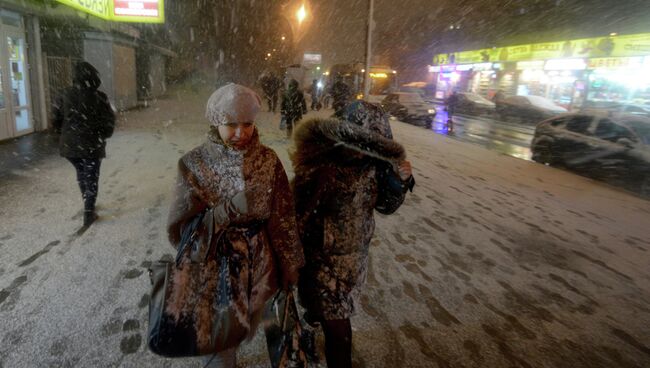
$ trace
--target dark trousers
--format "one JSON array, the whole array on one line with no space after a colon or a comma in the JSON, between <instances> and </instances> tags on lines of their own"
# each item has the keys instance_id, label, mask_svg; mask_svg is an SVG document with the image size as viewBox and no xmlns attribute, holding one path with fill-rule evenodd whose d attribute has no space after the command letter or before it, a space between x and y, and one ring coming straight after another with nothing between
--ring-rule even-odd
<instances>
[{"instance_id":1,"label":"dark trousers","mask_svg":"<svg viewBox=\"0 0 650 368\"><path fill-rule=\"evenodd\" d=\"M292 133L295 126L301 118L301 117L290 116L286 116L286 123L287 137L291 138L292 137Z\"/></svg>"},{"instance_id":2,"label":"dark trousers","mask_svg":"<svg viewBox=\"0 0 650 368\"><path fill-rule=\"evenodd\" d=\"M97 158L67 158L75 168L77 173L77 179L84 203L84 209L87 211L95 211L95 205L98 193L98 184L100 172L101 159Z\"/></svg>"},{"instance_id":3,"label":"dark trousers","mask_svg":"<svg viewBox=\"0 0 650 368\"><path fill-rule=\"evenodd\" d=\"M274 95L268 95L266 96L267 102L269 109L270 112L276 112L278 99L278 95L276 94L272 94Z\"/></svg>"}]
</instances>

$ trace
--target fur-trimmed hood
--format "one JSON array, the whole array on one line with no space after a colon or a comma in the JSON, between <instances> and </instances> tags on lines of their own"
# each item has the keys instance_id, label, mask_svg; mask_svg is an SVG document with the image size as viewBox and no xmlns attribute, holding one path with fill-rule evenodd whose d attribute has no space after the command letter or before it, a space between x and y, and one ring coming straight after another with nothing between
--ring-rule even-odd
<instances>
[{"instance_id":1,"label":"fur-trimmed hood","mask_svg":"<svg viewBox=\"0 0 650 368\"><path fill-rule=\"evenodd\" d=\"M300 123L294 132L295 150L292 154L292 160L295 167L316 165L321 162L327 162L336 164L348 161L355 152L367 157L389 162L395 164L405 158L406 154L402 145L394 141L362 127L337 119L324 119L314 118Z\"/></svg>"}]
</instances>

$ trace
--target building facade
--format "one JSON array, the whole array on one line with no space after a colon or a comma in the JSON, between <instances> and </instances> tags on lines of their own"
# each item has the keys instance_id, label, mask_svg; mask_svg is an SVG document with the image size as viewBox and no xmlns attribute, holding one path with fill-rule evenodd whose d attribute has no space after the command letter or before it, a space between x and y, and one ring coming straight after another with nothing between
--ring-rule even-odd
<instances>
[{"instance_id":1,"label":"building facade","mask_svg":"<svg viewBox=\"0 0 650 368\"><path fill-rule=\"evenodd\" d=\"M542 96L570 109L578 109L587 101L601 101L650 105L650 33L629 35L611 35L603 37L513 46L436 55L429 69L436 81L436 98L443 99L454 91L473 92L489 98L500 90L507 95L531 95Z\"/></svg>"},{"instance_id":2,"label":"building facade","mask_svg":"<svg viewBox=\"0 0 650 368\"><path fill-rule=\"evenodd\" d=\"M166 59L175 55L170 51L150 43L141 36L142 26L136 23L123 23L92 12L59 2L5 0L0 3L0 140L8 139L50 128L51 103L72 83L72 73L75 63L83 60L91 63L99 70L102 80L101 90L107 94L111 102L118 111L138 106L139 97L149 98L164 93L165 87L164 66ZM106 0L105 4L111 4L110 8L116 13L123 11L116 8L121 3ZM148 77L153 73L156 79Z\"/></svg>"}]
</instances>

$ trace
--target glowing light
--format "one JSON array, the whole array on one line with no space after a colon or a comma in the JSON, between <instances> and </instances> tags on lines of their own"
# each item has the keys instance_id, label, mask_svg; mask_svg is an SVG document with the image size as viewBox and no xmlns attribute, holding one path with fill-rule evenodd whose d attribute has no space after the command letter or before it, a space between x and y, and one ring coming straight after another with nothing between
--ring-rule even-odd
<instances>
[{"instance_id":1,"label":"glowing light","mask_svg":"<svg viewBox=\"0 0 650 368\"><path fill-rule=\"evenodd\" d=\"M319 66L318 65L316 69L319 70L322 68Z\"/></svg>"},{"instance_id":2,"label":"glowing light","mask_svg":"<svg viewBox=\"0 0 650 368\"><path fill-rule=\"evenodd\" d=\"M365 69L362 69L361 72L364 73L365 73Z\"/></svg>"},{"instance_id":3,"label":"glowing light","mask_svg":"<svg viewBox=\"0 0 650 368\"><path fill-rule=\"evenodd\" d=\"M270 57L273 55L270 53L268 53L267 56Z\"/></svg>"},{"instance_id":4,"label":"glowing light","mask_svg":"<svg viewBox=\"0 0 650 368\"><path fill-rule=\"evenodd\" d=\"M370 73L370 77L373 78L383 79L388 78L388 75L385 73Z\"/></svg>"},{"instance_id":5,"label":"glowing light","mask_svg":"<svg viewBox=\"0 0 650 368\"><path fill-rule=\"evenodd\" d=\"M286 39L285 35L284 37L283 35L281 38L282 41L285 41Z\"/></svg>"},{"instance_id":6,"label":"glowing light","mask_svg":"<svg viewBox=\"0 0 650 368\"><path fill-rule=\"evenodd\" d=\"M306 10L304 4L302 4L302 5L298 11L297 12L297 18L300 24L301 23L302 23L306 17L307 15Z\"/></svg>"},{"instance_id":7,"label":"glowing light","mask_svg":"<svg viewBox=\"0 0 650 368\"><path fill-rule=\"evenodd\" d=\"M319 81L317 84L317 87L320 89L324 88L323 87L323 83Z\"/></svg>"},{"instance_id":8,"label":"glowing light","mask_svg":"<svg viewBox=\"0 0 650 368\"><path fill-rule=\"evenodd\" d=\"M454 82L454 83L459 81L461 77L461 75L459 73L453 72L450 77L451 81Z\"/></svg>"}]
</instances>

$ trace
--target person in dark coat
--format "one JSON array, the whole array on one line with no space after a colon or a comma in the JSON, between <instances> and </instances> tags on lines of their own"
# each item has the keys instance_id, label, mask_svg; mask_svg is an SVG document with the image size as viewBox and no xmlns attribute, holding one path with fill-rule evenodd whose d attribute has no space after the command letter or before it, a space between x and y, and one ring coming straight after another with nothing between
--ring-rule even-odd
<instances>
[{"instance_id":1,"label":"person in dark coat","mask_svg":"<svg viewBox=\"0 0 650 368\"><path fill-rule=\"evenodd\" d=\"M351 103L344 113L345 119L314 119L303 122L297 129L294 136L296 149L292 156L295 175L293 186L299 232L305 255L305 263L298 282L300 301L306 311L306 318L309 323L322 325L325 337L327 366L331 368L351 368L351 329L350 318L355 311L355 302L366 280L369 247L374 231L374 210L391 215L403 202L412 179L410 163L406 160L404 148L393 140L387 116L379 107L363 101ZM393 190L382 177L388 177L398 184L398 191Z\"/></svg>"},{"instance_id":2,"label":"person in dark coat","mask_svg":"<svg viewBox=\"0 0 650 368\"><path fill-rule=\"evenodd\" d=\"M330 93L333 101L332 106L335 112L334 113L335 116L341 118L343 114L346 107L350 101L351 97L351 92L349 87L343 80L339 75L335 82L332 86L331 93Z\"/></svg>"},{"instance_id":3,"label":"person in dark coat","mask_svg":"<svg viewBox=\"0 0 650 368\"><path fill-rule=\"evenodd\" d=\"M281 111L286 121L287 138L291 138L294 126L302 119L303 114L307 114L307 108L305 98L303 93L299 88L299 83L294 79L292 79L287 90L283 96L281 106Z\"/></svg>"},{"instance_id":4,"label":"person in dark coat","mask_svg":"<svg viewBox=\"0 0 650 368\"><path fill-rule=\"evenodd\" d=\"M268 105L269 111L275 113L277 109L278 97L282 84L281 80L273 74L269 74L262 77L261 82L261 86L265 96Z\"/></svg>"},{"instance_id":5,"label":"person in dark coat","mask_svg":"<svg viewBox=\"0 0 650 368\"><path fill-rule=\"evenodd\" d=\"M76 169L78 182L84 202L84 219L83 224L85 228L91 225L97 218L95 207L98 194L98 184L102 159L106 157L106 140L112 136L115 123L115 114L105 93L98 90L101 83L99 72L89 62L80 62L75 67L73 84L55 103L53 107L53 124L55 131L60 131L60 155L68 159Z\"/></svg>"},{"instance_id":6,"label":"person in dark coat","mask_svg":"<svg viewBox=\"0 0 650 368\"><path fill-rule=\"evenodd\" d=\"M319 102L320 104L319 97L320 93L318 84L318 80L314 79L312 83L310 91L311 99L311 109L312 111L320 109L319 108Z\"/></svg>"}]
</instances>

